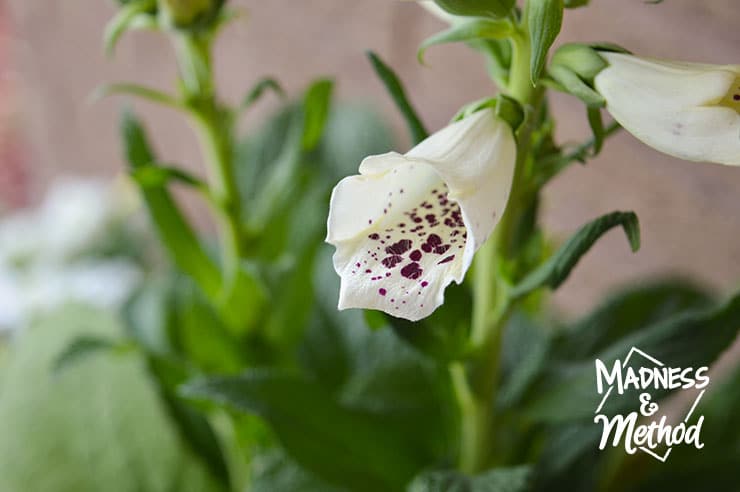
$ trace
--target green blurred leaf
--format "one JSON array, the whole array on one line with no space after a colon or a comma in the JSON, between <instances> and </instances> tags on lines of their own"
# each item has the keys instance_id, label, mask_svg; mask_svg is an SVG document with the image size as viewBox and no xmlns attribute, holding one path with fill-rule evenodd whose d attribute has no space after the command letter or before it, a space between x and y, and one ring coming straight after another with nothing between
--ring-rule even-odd
<instances>
[{"instance_id":1,"label":"green blurred leaf","mask_svg":"<svg viewBox=\"0 0 740 492\"><path fill-rule=\"evenodd\" d=\"M624 360L632 347L636 347L671 367L695 367L708 366L729 346L740 330L740 293L722 304L709 308L693 309L677 313L623 337L594 355L578 360L550 364L549 372L532 391L533 397L524 412L530 419L553 422L559 421L590 420L602 397L595 391L596 381L594 358L599 358L609 367L616 359ZM612 415L634 405L633 392L626 392L620 398L607 400L602 412ZM662 398L666 393L655 392L654 399Z\"/></svg>"},{"instance_id":2,"label":"green blurred leaf","mask_svg":"<svg viewBox=\"0 0 740 492\"><path fill-rule=\"evenodd\" d=\"M424 64L424 54L429 47L441 44L460 42L467 42L482 39L502 39L512 34L513 28L510 21L506 20L493 20L477 18L476 19L466 20L456 24L447 29L428 38L422 43L417 53L417 57L420 63Z\"/></svg>"},{"instance_id":3,"label":"green blurred leaf","mask_svg":"<svg viewBox=\"0 0 740 492\"><path fill-rule=\"evenodd\" d=\"M570 9L582 7L588 5L590 0L565 0L564 5L565 8L569 8Z\"/></svg>"},{"instance_id":4,"label":"green blurred leaf","mask_svg":"<svg viewBox=\"0 0 740 492\"><path fill-rule=\"evenodd\" d=\"M244 111L248 109L261 98L264 93L269 90L273 92L282 99L284 99L286 95L282 87L277 80L271 77L265 77L257 82L246 95L239 107L239 111Z\"/></svg>"},{"instance_id":5,"label":"green blurred leaf","mask_svg":"<svg viewBox=\"0 0 740 492\"><path fill-rule=\"evenodd\" d=\"M72 340L54 362L53 368L54 372L59 372L92 355L99 352L112 351L117 348L126 348L121 343L109 338L105 337L86 335L80 335Z\"/></svg>"},{"instance_id":6,"label":"green blurred leaf","mask_svg":"<svg viewBox=\"0 0 740 492\"><path fill-rule=\"evenodd\" d=\"M527 23L532 53L530 67L530 77L532 84L535 86L546 63L548 51L559 34L562 25L563 13L563 0L528 0L527 5Z\"/></svg>"},{"instance_id":7,"label":"green blurred leaf","mask_svg":"<svg viewBox=\"0 0 740 492\"><path fill-rule=\"evenodd\" d=\"M116 15L106 25L104 37L104 44L106 55L111 56L120 37L131 25L142 14L153 11L156 6L156 0L133 0L123 5Z\"/></svg>"},{"instance_id":8,"label":"green blurred leaf","mask_svg":"<svg viewBox=\"0 0 740 492\"><path fill-rule=\"evenodd\" d=\"M314 149L321 139L329 113L334 83L330 80L322 79L311 84L304 97L303 103L304 119L303 126L302 147L305 151Z\"/></svg>"},{"instance_id":9,"label":"green blurred leaf","mask_svg":"<svg viewBox=\"0 0 740 492\"><path fill-rule=\"evenodd\" d=\"M259 414L269 422L287 451L300 463L331 482L350 486L359 491L399 491L423 464L419 459L417 451L399 434L380 418L369 412L350 409L340 404L320 386L298 375L267 370L251 370L238 377L223 377L191 382L182 388L182 393L188 397L213 401L240 411Z\"/></svg>"},{"instance_id":10,"label":"green blurred leaf","mask_svg":"<svg viewBox=\"0 0 740 492\"><path fill-rule=\"evenodd\" d=\"M589 124L593 134L593 140L592 155L595 156L599 154L603 146L604 140L605 130L600 109L592 107L587 107L587 116Z\"/></svg>"},{"instance_id":11,"label":"green blurred leaf","mask_svg":"<svg viewBox=\"0 0 740 492\"><path fill-rule=\"evenodd\" d=\"M415 479L409 488L407 492L524 492L528 490L531 471L527 465L509 468L494 468L477 475L470 477L456 471L438 471L426 472Z\"/></svg>"},{"instance_id":12,"label":"green blurred leaf","mask_svg":"<svg viewBox=\"0 0 740 492\"><path fill-rule=\"evenodd\" d=\"M520 298L539 288L547 286L554 290L565 281L582 256L592 247L599 238L611 229L618 226L622 227L629 241L633 252L639 249L640 243L639 223L636 215L632 212L612 212L584 225L564 244L552 256L549 260L528 275L516 286L511 290L511 298Z\"/></svg>"},{"instance_id":13,"label":"green blurred leaf","mask_svg":"<svg viewBox=\"0 0 740 492\"><path fill-rule=\"evenodd\" d=\"M220 272L213 260L205 253L196 235L178 208L176 203L167 190L163 188L142 188L142 193L157 233L177 266L194 279L212 301L216 301L220 293L221 285ZM120 124L126 158L130 165L132 172L147 166L153 165L156 159L146 136L144 128L132 112L124 111Z\"/></svg>"},{"instance_id":14,"label":"green blurred leaf","mask_svg":"<svg viewBox=\"0 0 740 492\"><path fill-rule=\"evenodd\" d=\"M98 310L69 306L44 317L22 331L13 343L0 392L0 491L64 492L135 491L157 492L182 491L225 491L183 443L159 401L142 367L142 359L133 351L114 358L102 351L90 354L83 363L76 364L57 374L50 372L55 360L70 342L81 335L116 339L122 332L110 314Z\"/></svg>"},{"instance_id":15,"label":"green blurred leaf","mask_svg":"<svg viewBox=\"0 0 740 492\"><path fill-rule=\"evenodd\" d=\"M260 455L256 457L253 467L255 471L249 490L253 492L348 492L348 489L338 488L327 483L303 469L279 451L274 451L267 455Z\"/></svg>"},{"instance_id":16,"label":"green blurred leaf","mask_svg":"<svg viewBox=\"0 0 740 492\"><path fill-rule=\"evenodd\" d=\"M515 0L434 0L437 5L450 14L461 16L484 17L504 17L510 14L515 4Z\"/></svg>"},{"instance_id":17,"label":"green blurred leaf","mask_svg":"<svg viewBox=\"0 0 740 492\"><path fill-rule=\"evenodd\" d=\"M180 183L202 190L207 190L207 185L199 179L180 169L174 167L161 165L152 163L152 164L138 167L132 170L130 174L132 178L142 189L147 188L161 188L166 186L173 182Z\"/></svg>"},{"instance_id":18,"label":"green blurred leaf","mask_svg":"<svg viewBox=\"0 0 740 492\"><path fill-rule=\"evenodd\" d=\"M393 70L380 59L378 55L373 52L369 51L367 55L377 75L381 80L394 101L405 120L411 136L413 143L419 143L427 137L428 133L408 99L406 93L400 80Z\"/></svg>"},{"instance_id":19,"label":"green blurred leaf","mask_svg":"<svg viewBox=\"0 0 740 492\"><path fill-rule=\"evenodd\" d=\"M594 356L620 340L637 332L652 324L687 310L710 307L712 299L708 293L689 282L677 280L664 280L646 284L641 284L618 292L608 298L592 312L564 329L556 336L554 349L558 357L564 360L579 360Z\"/></svg>"},{"instance_id":20,"label":"green blurred leaf","mask_svg":"<svg viewBox=\"0 0 740 492\"><path fill-rule=\"evenodd\" d=\"M94 92L92 96L93 101L112 95L129 95L138 97L149 101L183 111L187 109L177 98L155 89L132 83L115 83L113 84L108 84L98 87Z\"/></svg>"}]
</instances>

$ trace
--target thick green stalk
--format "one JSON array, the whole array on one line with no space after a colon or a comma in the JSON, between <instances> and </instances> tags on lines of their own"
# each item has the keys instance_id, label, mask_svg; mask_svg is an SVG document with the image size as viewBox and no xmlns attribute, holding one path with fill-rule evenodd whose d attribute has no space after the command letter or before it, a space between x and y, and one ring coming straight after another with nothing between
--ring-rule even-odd
<instances>
[{"instance_id":1,"label":"thick green stalk","mask_svg":"<svg viewBox=\"0 0 740 492\"><path fill-rule=\"evenodd\" d=\"M501 266L516 256L517 252L510 248L516 230L517 220L525 206L526 197L522 195L526 177L525 168L528 156L533 123L530 117L517 134L517 158L511 193L506 211L492 238L478 251L474 265L473 296L474 302L471 335L471 356L465 374L461 374L461 368L456 366L449 368L461 412L461 444L459 460L460 469L469 473L475 473L488 467L492 458L494 423L494 404L499 375L500 354L503 331L512 310L508 292L512 279L507 278ZM522 24L512 38L513 55L509 85L505 89L508 95L518 100L526 109L538 105L542 95L542 89L531 86L529 70L531 48L526 26Z\"/></svg>"}]
</instances>

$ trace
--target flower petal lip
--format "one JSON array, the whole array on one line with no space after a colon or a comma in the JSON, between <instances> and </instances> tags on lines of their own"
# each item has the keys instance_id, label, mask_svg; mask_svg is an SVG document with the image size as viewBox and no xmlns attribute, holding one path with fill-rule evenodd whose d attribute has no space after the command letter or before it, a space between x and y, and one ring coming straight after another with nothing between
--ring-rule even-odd
<instances>
[{"instance_id":1,"label":"flower petal lip","mask_svg":"<svg viewBox=\"0 0 740 492\"><path fill-rule=\"evenodd\" d=\"M448 126L429 137L404 155L393 152L365 158L359 167L360 174L345 178L333 189L327 226L327 242L335 246L334 266L341 279L339 309L354 308L378 309L394 316L416 321L430 315L444 301L444 289L453 281L461 283L475 253L490 235L505 209L512 182L516 157L516 145L509 125L497 117L487 108Z\"/></svg>"},{"instance_id":2,"label":"flower petal lip","mask_svg":"<svg viewBox=\"0 0 740 492\"><path fill-rule=\"evenodd\" d=\"M721 66L663 61L616 53L600 53L610 64L594 78L595 87L607 102L607 110L627 130L646 144L664 153L689 161L705 161L731 165L740 165L740 105L723 103L734 93L740 94L740 65Z\"/></svg>"}]
</instances>

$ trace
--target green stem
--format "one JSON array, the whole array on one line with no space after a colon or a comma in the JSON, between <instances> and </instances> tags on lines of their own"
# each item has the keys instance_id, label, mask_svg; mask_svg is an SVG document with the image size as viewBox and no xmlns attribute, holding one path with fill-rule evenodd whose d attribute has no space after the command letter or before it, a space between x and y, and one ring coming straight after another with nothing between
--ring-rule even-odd
<instances>
[{"instance_id":1,"label":"green stem","mask_svg":"<svg viewBox=\"0 0 740 492\"><path fill-rule=\"evenodd\" d=\"M466 373L456 364L449 368L459 405L461 416L459 468L464 472L475 473L488 467L492 458L494 426L494 406L499 376L500 356L503 333L512 309L508 291L511 280L504 274L502 266L517 255L511 246L519 218L526 206L526 168L533 125L531 116L517 134L517 157L511 193L506 211L495 231L495 235L481 247L476 256L474 265L473 296L473 316L470 341L471 353ZM529 37L525 25L521 25L512 38L513 55L509 83L506 92L521 103L530 116L534 107L538 106L543 95L542 88L533 87L530 80L529 67L531 52Z\"/></svg>"},{"instance_id":2,"label":"green stem","mask_svg":"<svg viewBox=\"0 0 740 492\"><path fill-rule=\"evenodd\" d=\"M241 203L234 173L233 162L233 131L231 114L220 105L215 93L212 65L210 56L211 42L210 36L183 34L174 39L184 92L193 116L194 125L201 144L204 160L208 170L211 201L219 230L223 274L226 288L233 284L239 273L243 248L241 237Z\"/></svg>"}]
</instances>

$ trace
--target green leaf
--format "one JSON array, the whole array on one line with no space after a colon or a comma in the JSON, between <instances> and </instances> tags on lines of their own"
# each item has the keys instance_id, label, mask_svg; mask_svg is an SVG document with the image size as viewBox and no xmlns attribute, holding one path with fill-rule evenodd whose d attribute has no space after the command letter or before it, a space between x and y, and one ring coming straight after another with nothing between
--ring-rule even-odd
<instances>
[{"instance_id":1,"label":"green leaf","mask_svg":"<svg viewBox=\"0 0 740 492\"><path fill-rule=\"evenodd\" d=\"M120 37L140 15L153 10L156 6L156 0L137 0L129 2L121 8L111 21L106 25L104 37L104 44L106 55L111 56Z\"/></svg>"},{"instance_id":2,"label":"green leaf","mask_svg":"<svg viewBox=\"0 0 740 492\"><path fill-rule=\"evenodd\" d=\"M638 218L634 212L613 212L597 219L583 226L545 263L525 277L511 292L511 298L520 298L539 288L546 286L554 290L565 281L582 256L589 250L600 237L614 227L621 226L626 234L633 252L638 250L640 246L640 238Z\"/></svg>"},{"instance_id":3,"label":"green leaf","mask_svg":"<svg viewBox=\"0 0 740 492\"><path fill-rule=\"evenodd\" d=\"M199 189L203 191L207 190L207 186L204 182L179 168L152 163L153 164L142 166L132 170L130 174L132 178L142 189L149 188L161 188L166 186L173 182L181 183L191 187Z\"/></svg>"},{"instance_id":4,"label":"green leaf","mask_svg":"<svg viewBox=\"0 0 740 492\"><path fill-rule=\"evenodd\" d=\"M132 351L115 357L104 351L90 353L85 363L72 365L56 375L51 372L54 363L71 341L81 336L115 339L121 334L121 328L112 314L80 306L67 306L39 318L14 338L0 391L0 491L64 492L121 492L140 491L223 492L227 489L214 480L205 466L183 443L172 421L162 407L138 353Z\"/></svg>"},{"instance_id":5,"label":"green leaf","mask_svg":"<svg viewBox=\"0 0 740 492\"><path fill-rule=\"evenodd\" d=\"M191 382L182 388L182 394L188 397L208 400L225 405L239 411L258 414L268 421L286 450L298 462L330 482L351 487L358 491L399 491L424 463L419 460L417 451L383 420L369 412L347 408L338 402L320 386L298 375L267 370L251 370L238 377L220 377Z\"/></svg>"},{"instance_id":6,"label":"green leaf","mask_svg":"<svg viewBox=\"0 0 740 492\"><path fill-rule=\"evenodd\" d=\"M554 349L558 357L564 360L579 360L594 356L620 340L648 326L686 310L709 307L711 303L710 295L690 282L673 280L663 280L626 289L614 294L586 316L567 327L556 337Z\"/></svg>"},{"instance_id":7,"label":"green leaf","mask_svg":"<svg viewBox=\"0 0 740 492\"><path fill-rule=\"evenodd\" d=\"M450 14L461 16L484 17L505 17L511 13L516 0L434 0L437 5Z\"/></svg>"},{"instance_id":8,"label":"green leaf","mask_svg":"<svg viewBox=\"0 0 740 492\"><path fill-rule=\"evenodd\" d=\"M93 101L112 95L130 95L142 98L151 102L168 106L183 111L187 110L186 106L175 97L164 92L137 84L131 83L115 83L101 86L96 89L92 96Z\"/></svg>"},{"instance_id":9,"label":"green leaf","mask_svg":"<svg viewBox=\"0 0 740 492\"><path fill-rule=\"evenodd\" d=\"M142 188L143 197L160 238L176 265L184 272L190 275L213 302L218 301L221 285L220 271L214 262L204 251L196 235L180 211L176 203L167 190L162 188ZM133 172L153 164L156 160L143 128L132 112L124 111L120 125L126 158Z\"/></svg>"},{"instance_id":10,"label":"green leaf","mask_svg":"<svg viewBox=\"0 0 740 492\"><path fill-rule=\"evenodd\" d=\"M588 5L590 0L565 0L564 5L565 9L566 8L572 9L582 7Z\"/></svg>"},{"instance_id":11,"label":"green leaf","mask_svg":"<svg viewBox=\"0 0 740 492\"><path fill-rule=\"evenodd\" d=\"M302 148L305 150L312 150L319 142L323 133L329 112L334 82L327 79L321 79L311 84L304 98L303 104L304 110L304 126L302 140Z\"/></svg>"},{"instance_id":12,"label":"green leaf","mask_svg":"<svg viewBox=\"0 0 740 492\"><path fill-rule=\"evenodd\" d=\"M513 29L510 21L506 20L492 20L480 18L466 20L454 25L447 30L438 33L426 39L421 45L417 53L417 57L420 63L424 64L424 54L429 47L441 44L457 42L467 42L482 39L501 39L505 38L511 34Z\"/></svg>"},{"instance_id":13,"label":"green leaf","mask_svg":"<svg viewBox=\"0 0 740 492\"><path fill-rule=\"evenodd\" d=\"M563 0L528 0L527 5L527 24L532 52L530 62L530 77L532 84L535 86L546 63L548 51L560 32L563 16Z\"/></svg>"},{"instance_id":14,"label":"green leaf","mask_svg":"<svg viewBox=\"0 0 740 492\"><path fill-rule=\"evenodd\" d=\"M372 64L374 70L385 86L405 120L411 136L413 143L419 143L427 137L428 133L413 107L409 101L400 79L398 77L389 66L384 63L374 52L368 51L367 55Z\"/></svg>"},{"instance_id":15,"label":"green leaf","mask_svg":"<svg viewBox=\"0 0 740 492\"><path fill-rule=\"evenodd\" d=\"M276 94L282 99L284 99L286 95L283 89L277 80L271 77L265 77L257 82L244 98L239 108L240 111L244 111L248 109L256 102L257 102L266 91L270 90Z\"/></svg>"},{"instance_id":16,"label":"green leaf","mask_svg":"<svg viewBox=\"0 0 740 492\"><path fill-rule=\"evenodd\" d=\"M599 154L603 146L605 130L600 108L594 107L587 107L587 116L589 124L593 134L593 138L592 155L595 156Z\"/></svg>"},{"instance_id":17,"label":"green leaf","mask_svg":"<svg viewBox=\"0 0 740 492\"><path fill-rule=\"evenodd\" d=\"M347 492L347 489L334 487L299 466L279 451L274 451L268 454L256 456L253 461L254 475L249 488L250 492Z\"/></svg>"},{"instance_id":18,"label":"green leaf","mask_svg":"<svg viewBox=\"0 0 740 492\"><path fill-rule=\"evenodd\" d=\"M617 359L624 360L632 347L636 347L662 362L669 367L694 367L709 366L732 343L740 329L740 294L736 294L724 303L708 308L692 309L677 313L623 337L596 354L583 359L559 364L552 363L548 376L544 377L532 391L533 398L522 410L528 418L538 421L555 422L592 420L594 409L598 406L602 396L596 392L596 377L594 367L594 358L600 358L608 368ZM610 415L622 412L632 407L637 399L637 394L631 390L618 398L608 399L602 411ZM666 396L666 392L654 391L653 396L656 400Z\"/></svg>"},{"instance_id":19,"label":"green leaf","mask_svg":"<svg viewBox=\"0 0 740 492\"><path fill-rule=\"evenodd\" d=\"M531 471L529 466L519 466L510 468L494 468L475 476L469 477L455 470L426 472L415 479L409 487L408 492L523 492L528 491Z\"/></svg>"},{"instance_id":20,"label":"green leaf","mask_svg":"<svg viewBox=\"0 0 740 492\"><path fill-rule=\"evenodd\" d=\"M103 351L111 351L114 349L124 347L121 343L106 337L87 335L81 335L70 342L64 350L57 358L54 364L53 371L59 372L71 366L90 355Z\"/></svg>"}]
</instances>

